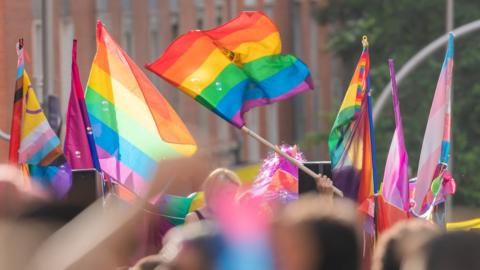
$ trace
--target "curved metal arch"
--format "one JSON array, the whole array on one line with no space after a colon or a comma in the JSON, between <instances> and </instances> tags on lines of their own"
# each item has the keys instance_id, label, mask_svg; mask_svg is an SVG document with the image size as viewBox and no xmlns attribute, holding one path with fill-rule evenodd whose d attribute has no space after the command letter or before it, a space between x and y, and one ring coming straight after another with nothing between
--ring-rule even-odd
<instances>
[{"instance_id":1,"label":"curved metal arch","mask_svg":"<svg viewBox=\"0 0 480 270\"><path fill-rule=\"evenodd\" d=\"M406 77L421 63L430 55L447 43L448 39L448 33L446 33L429 44L421 50L411 58L405 63L397 74L397 85ZM373 109L373 120L374 124L376 123L382 110L391 94L389 82L383 89ZM463 25L457 28L452 31L457 39L470 33L475 31L480 30L480 20L476 20L474 21Z\"/></svg>"}]
</instances>

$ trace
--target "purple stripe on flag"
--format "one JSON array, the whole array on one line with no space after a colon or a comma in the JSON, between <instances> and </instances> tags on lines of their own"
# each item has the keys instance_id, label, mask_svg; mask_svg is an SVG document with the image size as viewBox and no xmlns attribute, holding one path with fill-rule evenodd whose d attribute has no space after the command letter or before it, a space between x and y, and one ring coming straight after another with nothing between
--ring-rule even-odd
<instances>
[{"instance_id":1,"label":"purple stripe on flag","mask_svg":"<svg viewBox=\"0 0 480 270\"><path fill-rule=\"evenodd\" d=\"M270 99L264 98L249 100L245 101L240 111L234 115L231 121L237 127L241 128L245 123L243 119L243 115L251 109L257 107L273 103L287 99L296 95L302 92L312 89L311 77L309 76L306 80L302 82L298 85L287 92L283 95Z\"/></svg>"},{"instance_id":2,"label":"purple stripe on flag","mask_svg":"<svg viewBox=\"0 0 480 270\"><path fill-rule=\"evenodd\" d=\"M97 145L97 151L100 158L99 160L102 170L114 179L138 195L142 196L147 190L148 184L148 180L147 180L127 166L103 149Z\"/></svg>"}]
</instances>

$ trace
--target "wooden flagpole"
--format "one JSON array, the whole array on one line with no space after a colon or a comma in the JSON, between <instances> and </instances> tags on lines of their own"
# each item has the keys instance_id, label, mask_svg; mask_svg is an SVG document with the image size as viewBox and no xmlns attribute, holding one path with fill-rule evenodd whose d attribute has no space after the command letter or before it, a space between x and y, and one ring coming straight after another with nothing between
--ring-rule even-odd
<instances>
[{"instance_id":1,"label":"wooden flagpole","mask_svg":"<svg viewBox=\"0 0 480 270\"><path fill-rule=\"evenodd\" d=\"M280 150L280 148L274 145L262 137L245 126L244 125L241 129L241 130L261 143L270 148L280 155L287 159L288 160L293 164L313 178L317 178L322 175L318 175L314 172L292 157L290 156L286 153ZM343 197L343 192L334 186L332 185L333 190L335 194L341 197Z\"/></svg>"}]
</instances>

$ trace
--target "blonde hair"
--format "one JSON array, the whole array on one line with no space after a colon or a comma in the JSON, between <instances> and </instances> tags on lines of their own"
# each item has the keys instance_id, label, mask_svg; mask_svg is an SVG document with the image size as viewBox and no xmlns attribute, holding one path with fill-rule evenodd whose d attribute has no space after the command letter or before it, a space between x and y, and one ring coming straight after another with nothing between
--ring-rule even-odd
<instances>
[{"instance_id":1,"label":"blonde hair","mask_svg":"<svg viewBox=\"0 0 480 270\"><path fill-rule=\"evenodd\" d=\"M238 177L236 173L228 169L224 168L218 168L214 170L213 170L205 180L203 184L203 188L206 197L210 197L210 191L215 185L224 183L228 183L233 184L240 187L241 183L240 178Z\"/></svg>"}]
</instances>

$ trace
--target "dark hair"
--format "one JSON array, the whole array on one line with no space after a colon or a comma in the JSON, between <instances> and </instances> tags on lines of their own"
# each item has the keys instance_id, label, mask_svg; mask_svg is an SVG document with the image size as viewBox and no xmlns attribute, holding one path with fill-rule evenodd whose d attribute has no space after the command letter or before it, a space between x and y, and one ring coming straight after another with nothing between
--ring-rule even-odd
<instances>
[{"instance_id":1,"label":"dark hair","mask_svg":"<svg viewBox=\"0 0 480 270\"><path fill-rule=\"evenodd\" d=\"M169 264L179 255L179 251L184 248L193 250L197 254L200 261L199 269L214 269L222 251L226 246L223 238L214 224L208 221L198 221L200 222L190 223L175 227L168 232L164 239L164 245L159 254L161 260L168 264Z\"/></svg>"},{"instance_id":2,"label":"dark hair","mask_svg":"<svg viewBox=\"0 0 480 270\"><path fill-rule=\"evenodd\" d=\"M313 194L308 194L287 206L281 218L277 224L281 226L288 226L297 229L305 234L307 240L315 255L310 264L312 270L356 270L360 268L360 245L358 213L355 206L350 202L346 200L335 200Z\"/></svg>"},{"instance_id":3,"label":"dark hair","mask_svg":"<svg viewBox=\"0 0 480 270\"><path fill-rule=\"evenodd\" d=\"M439 228L433 224L423 220L417 219L412 219L410 220L400 221L386 231L381 234L377 245L374 252L372 270L399 270L404 259L414 253L416 253L432 238L439 233Z\"/></svg>"},{"instance_id":4,"label":"dark hair","mask_svg":"<svg viewBox=\"0 0 480 270\"><path fill-rule=\"evenodd\" d=\"M303 225L311 240L312 247L316 250L318 255L314 259L312 270L353 270L359 269L360 256L359 251L360 247L357 235L353 227L349 224L333 219L324 218L322 219L318 219L306 220Z\"/></svg>"},{"instance_id":5,"label":"dark hair","mask_svg":"<svg viewBox=\"0 0 480 270\"><path fill-rule=\"evenodd\" d=\"M462 269L480 269L480 231L457 231L447 233L429 242L426 253L426 270L439 270Z\"/></svg>"}]
</instances>

